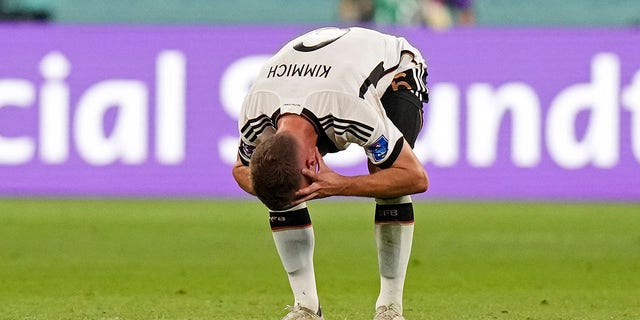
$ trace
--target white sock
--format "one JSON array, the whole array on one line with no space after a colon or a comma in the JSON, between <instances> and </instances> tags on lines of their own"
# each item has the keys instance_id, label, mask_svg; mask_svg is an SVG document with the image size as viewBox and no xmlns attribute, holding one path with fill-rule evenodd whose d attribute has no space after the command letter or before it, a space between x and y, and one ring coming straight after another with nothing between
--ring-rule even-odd
<instances>
[{"instance_id":1,"label":"white sock","mask_svg":"<svg viewBox=\"0 0 640 320\"><path fill-rule=\"evenodd\" d=\"M378 253L379 269L381 282L380 293L376 302L376 307L394 305L402 312L403 302L403 291L409 259L410 258L413 236L414 227L413 222L408 223L404 222L400 223L382 223L378 222L375 226L375 236ZM396 199L395 204L403 203L410 203L411 199L405 197ZM380 203L383 201L377 200L378 204L393 204L395 203Z\"/></svg>"},{"instance_id":2,"label":"white sock","mask_svg":"<svg viewBox=\"0 0 640 320\"><path fill-rule=\"evenodd\" d=\"M288 275L289 282L294 296L294 305L299 305L315 311L319 310L319 301L316 286L313 261L314 245L314 234L312 226L297 228L289 228L281 230L274 230L273 236L277 250L284 268Z\"/></svg>"}]
</instances>

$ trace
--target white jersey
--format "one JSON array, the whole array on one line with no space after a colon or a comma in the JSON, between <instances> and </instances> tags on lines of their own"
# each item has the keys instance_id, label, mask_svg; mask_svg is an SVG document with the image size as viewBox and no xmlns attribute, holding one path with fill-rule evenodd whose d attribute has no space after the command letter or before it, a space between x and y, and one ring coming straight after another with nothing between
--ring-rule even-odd
<instances>
[{"instance_id":1,"label":"white jersey","mask_svg":"<svg viewBox=\"0 0 640 320\"><path fill-rule=\"evenodd\" d=\"M313 123L318 134L318 148L322 154L344 150L352 143L362 146L371 162L382 167L390 166L396 159L403 145L403 137L401 133L386 115L380 99L391 83L395 74L411 69L421 87L416 89L416 94L427 91L421 78L425 71L425 63L419 52L404 39L361 28L340 29L336 28L322 28L298 37L287 44L265 64L244 101L239 121L241 137L239 152L240 158L244 164L248 164L254 148L259 143L261 134L269 128L277 129L277 120L280 115L291 113L302 115Z\"/></svg>"}]
</instances>

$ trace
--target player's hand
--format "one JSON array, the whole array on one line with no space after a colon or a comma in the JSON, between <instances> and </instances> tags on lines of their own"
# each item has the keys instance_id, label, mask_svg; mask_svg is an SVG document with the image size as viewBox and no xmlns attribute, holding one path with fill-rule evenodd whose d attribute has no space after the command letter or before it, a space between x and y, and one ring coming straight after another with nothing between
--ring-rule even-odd
<instances>
[{"instance_id":1,"label":"player's hand","mask_svg":"<svg viewBox=\"0 0 640 320\"><path fill-rule=\"evenodd\" d=\"M339 195L345 187L344 182L344 176L338 174L327 166L317 148L316 149L316 166L315 170L308 168L302 168L302 174L311 181L310 185L301 189L296 192L296 199L293 203L294 206L301 203L309 200L323 198L335 195Z\"/></svg>"}]
</instances>

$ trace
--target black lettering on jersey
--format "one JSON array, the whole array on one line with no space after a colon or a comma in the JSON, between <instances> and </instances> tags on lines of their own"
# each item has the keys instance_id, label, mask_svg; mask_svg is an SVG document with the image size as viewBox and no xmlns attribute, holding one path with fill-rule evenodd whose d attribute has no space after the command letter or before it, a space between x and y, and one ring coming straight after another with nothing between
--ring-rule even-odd
<instances>
[{"instance_id":1,"label":"black lettering on jersey","mask_svg":"<svg viewBox=\"0 0 640 320\"><path fill-rule=\"evenodd\" d=\"M312 68L309 64L305 65L304 75L302 76L306 77L310 77L314 75L316 72L317 67L318 69L318 65L313 65L313 67Z\"/></svg>"},{"instance_id":2,"label":"black lettering on jersey","mask_svg":"<svg viewBox=\"0 0 640 320\"><path fill-rule=\"evenodd\" d=\"M286 70L286 65L280 65L270 68L268 78L272 73L274 76L281 77L285 74ZM280 70L281 69L283 70Z\"/></svg>"},{"instance_id":3,"label":"black lettering on jersey","mask_svg":"<svg viewBox=\"0 0 640 320\"><path fill-rule=\"evenodd\" d=\"M292 68L292 76L302 76L303 72L303 66L305 65L300 66L300 68L298 68L297 64L294 64Z\"/></svg>"},{"instance_id":4,"label":"black lettering on jersey","mask_svg":"<svg viewBox=\"0 0 640 320\"><path fill-rule=\"evenodd\" d=\"M267 78L286 77L304 77L327 78L332 68L332 65L314 64L315 65L307 64L282 64L270 66L267 74Z\"/></svg>"},{"instance_id":5,"label":"black lettering on jersey","mask_svg":"<svg viewBox=\"0 0 640 320\"><path fill-rule=\"evenodd\" d=\"M319 72L318 77L322 77L327 78L328 75L330 70L331 70L331 66L323 65L321 65L322 69L322 73L320 73Z\"/></svg>"}]
</instances>

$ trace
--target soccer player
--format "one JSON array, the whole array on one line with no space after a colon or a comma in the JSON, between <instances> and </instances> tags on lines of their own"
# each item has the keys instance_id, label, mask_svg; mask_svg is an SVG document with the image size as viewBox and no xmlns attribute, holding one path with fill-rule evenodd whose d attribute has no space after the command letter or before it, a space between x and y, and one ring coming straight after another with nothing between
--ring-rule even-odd
<instances>
[{"instance_id":1,"label":"soccer player","mask_svg":"<svg viewBox=\"0 0 640 320\"><path fill-rule=\"evenodd\" d=\"M403 319L402 295L413 235L414 212L410 195L426 191L429 177L411 149L422 126L422 103L429 99L426 84L426 65L419 51L402 38L363 28L322 28L303 35L291 41L266 63L244 101L239 121L240 138L237 162L232 170L239 187L256 196L269 208L271 228L277 251L287 273L294 298L294 305L284 319L323 319L317 291L313 263L314 233L305 201L332 196L355 196L375 198L375 230L381 283L374 319ZM327 166L321 156L342 150L353 143L363 147L368 161L369 174L354 176L340 175Z\"/></svg>"}]
</instances>

